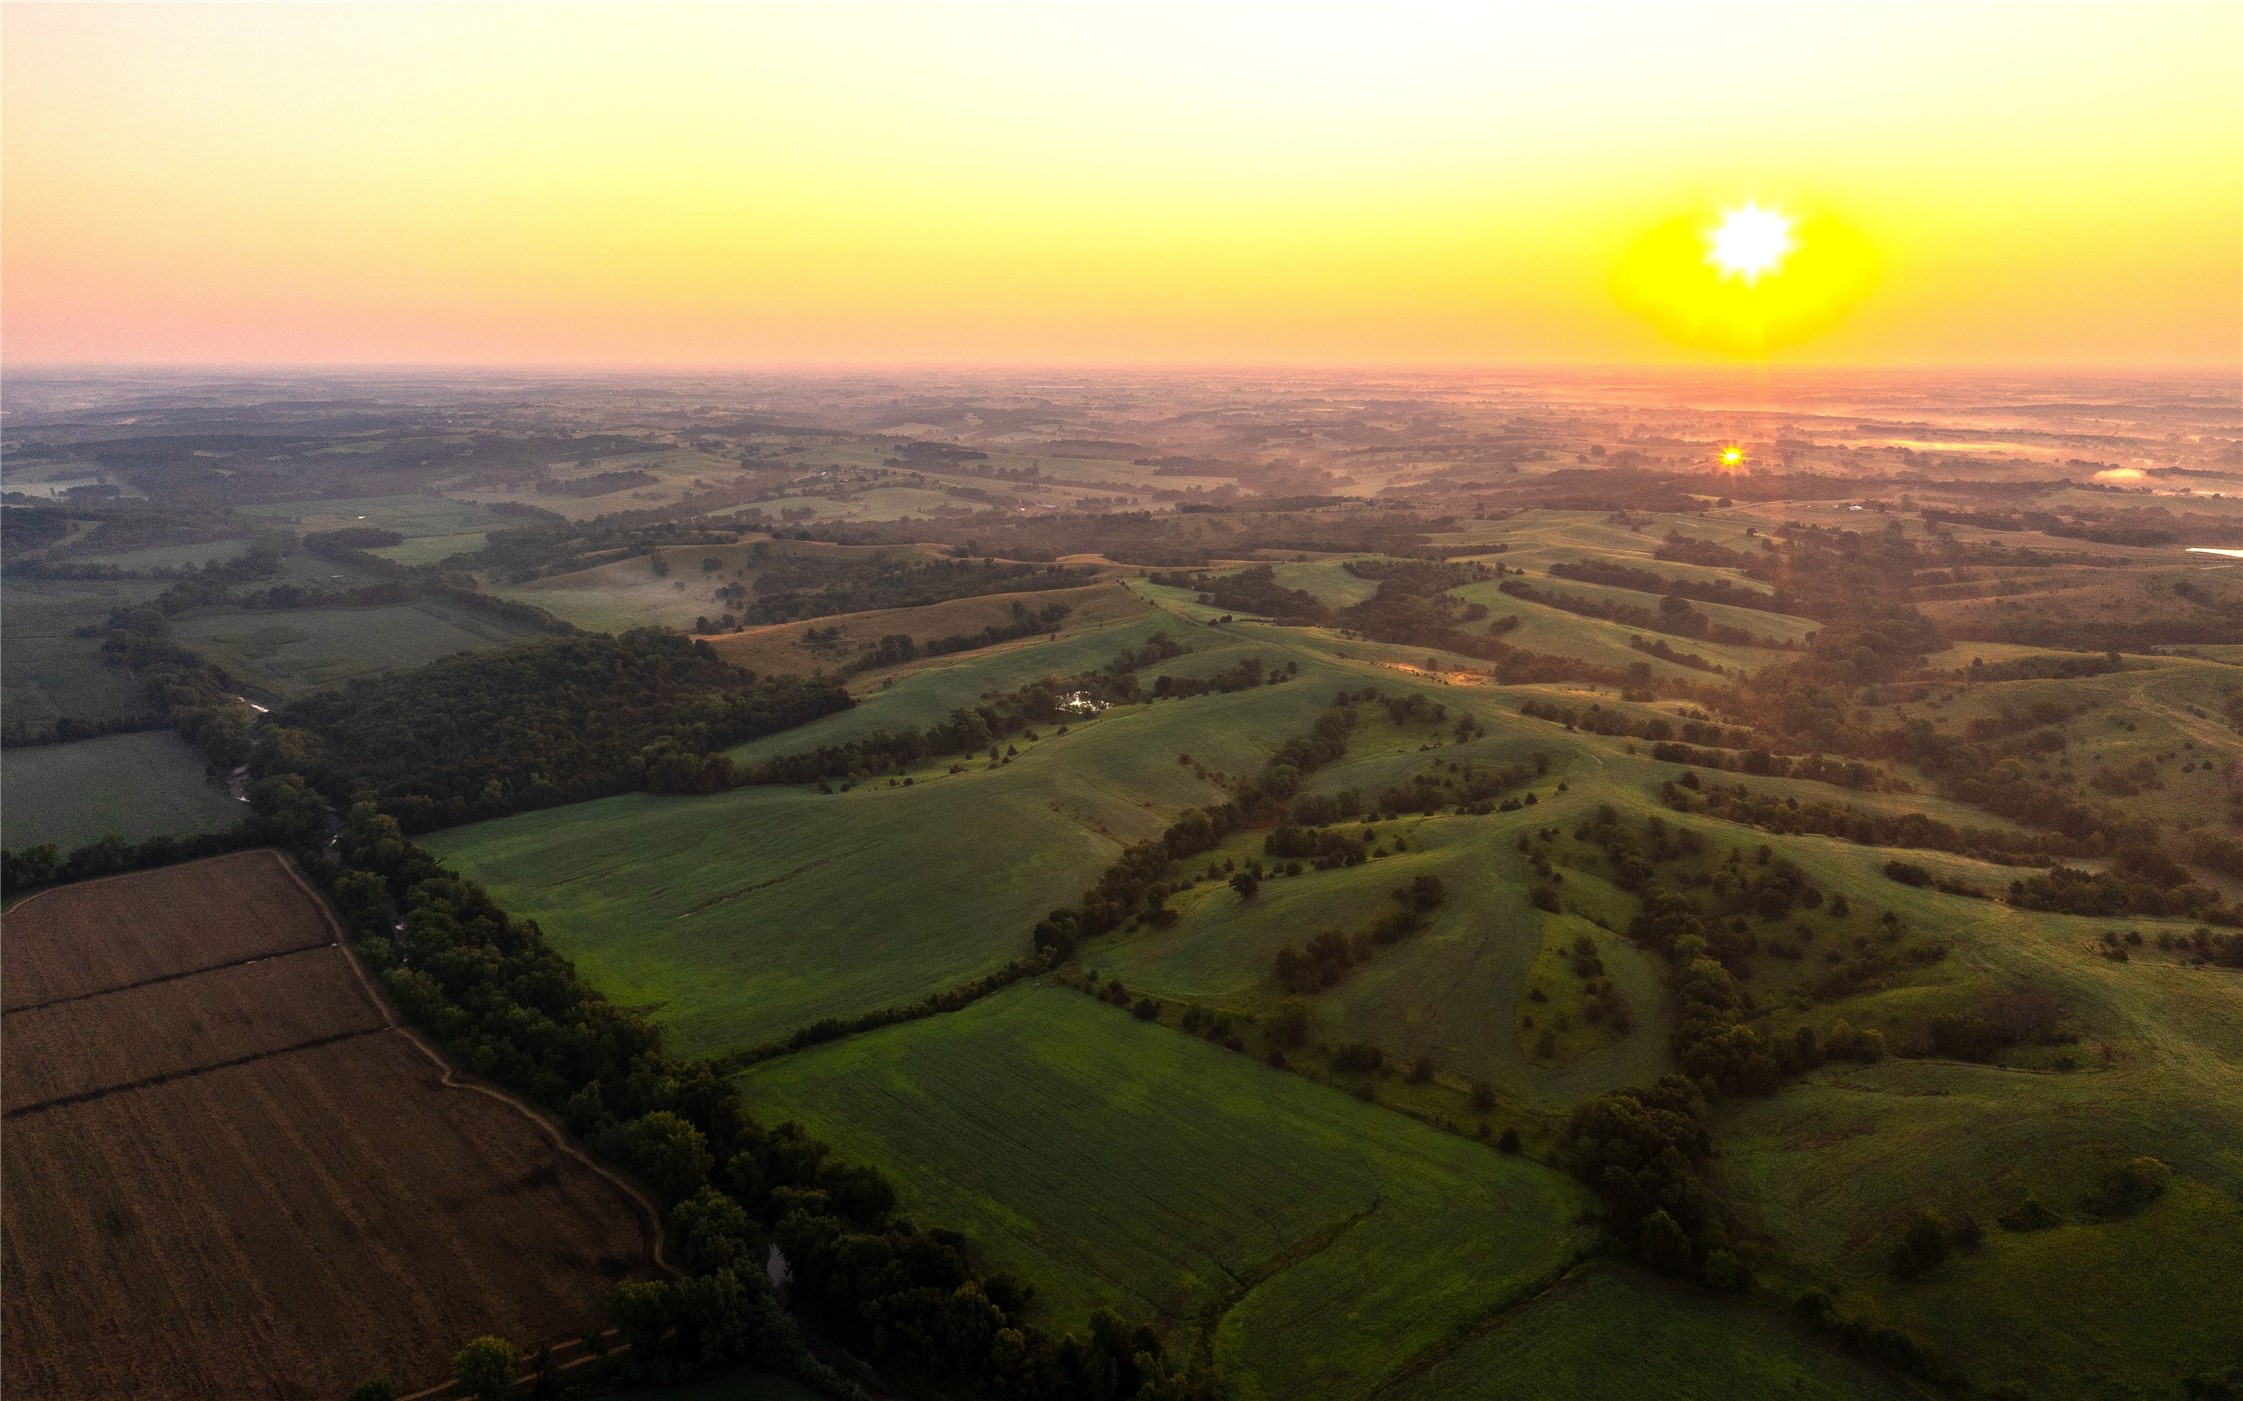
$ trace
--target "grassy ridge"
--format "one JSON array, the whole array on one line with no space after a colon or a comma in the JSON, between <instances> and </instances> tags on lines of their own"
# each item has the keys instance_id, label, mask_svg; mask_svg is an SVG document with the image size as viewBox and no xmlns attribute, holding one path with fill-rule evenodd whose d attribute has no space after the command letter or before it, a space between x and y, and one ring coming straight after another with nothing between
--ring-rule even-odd
<instances>
[{"instance_id":1,"label":"grassy ridge","mask_svg":"<svg viewBox=\"0 0 2243 1401\"><path fill-rule=\"evenodd\" d=\"M1054 1322L1072 1323L1102 1304L1134 1317L1188 1324L1225 1305L1214 1346L1239 1398L1366 1395L1405 1363L1558 1269L1584 1237L1570 1221L1582 1198L1558 1174L1375 1108L1053 986L1003 993L956 1014L899 1026L756 1067L742 1078L751 1108L767 1119L794 1116L846 1152L877 1162L897 1180L908 1208L971 1229L998 1265L1038 1284Z\"/></svg>"},{"instance_id":2,"label":"grassy ridge","mask_svg":"<svg viewBox=\"0 0 2243 1401\"><path fill-rule=\"evenodd\" d=\"M521 815L432 835L427 845L542 926L594 983L624 1002L653 1006L683 1051L702 1053L751 1045L825 1016L856 1014L969 980L1027 952L1030 926L1051 908L1074 901L1125 843L1158 834L1179 810L1221 799L1221 792L1175 759L1186 748L1228 772L1253 772L1276 738L1297 732L1331 697L1326 688L1296 682L1229 695L1127 708L1020 745L1019 757L996 769L983 757L955 776L938 762L905 787L870 785L831 795L800 788L753 787L695 799L634 795ZM843 715L775 737L793 749Z\"/></svg>"}]
</instances>

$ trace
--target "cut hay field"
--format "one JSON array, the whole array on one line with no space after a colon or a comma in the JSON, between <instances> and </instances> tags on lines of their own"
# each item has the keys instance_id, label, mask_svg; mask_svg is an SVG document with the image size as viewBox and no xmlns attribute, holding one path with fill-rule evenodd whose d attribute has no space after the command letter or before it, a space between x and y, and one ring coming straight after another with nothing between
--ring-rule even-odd
<instances>
[{"instance_id":1,"label":"cut hay field","mask_svg":"<svg viewBox=\"0 0 2243 1401\"><path fill-rule=\"evenodd\" d=\"M528 1340L568 1338L601 1320L612 1281L649 1269L649 1208L565 1146L556 1129L497 1093L456 1085L429 1053L390 1024L335 939L325 912L276 853L259 851L42 892L9 911L0 935L8 969L0 1219L0 1359L12 1396L70 1398L159 1393L179 1397L333 1398L377 1372L420 1386L443 1378L459 1345L484 1332Z\"/></svg>"},{"instance_id":2,"label":"cut hay field","mask_svg":"<svg viewBox=\"0 0 2243 1401\"><path fill-rule=\"evenodd\" d=\"M173 624L179 642L210 659L263 696L291 699L368 674L417 667L456 653L497 647L546 635L484 614L419 602L359 608L312 608L270 611L223 610L184 615Z\"/></svg>"},{"instance_id":3,"label":"cut hay field","mask_svg":"<svg viewBox=\"0 0 2243 1401\"><path fill-rule=\"evenodd\" d=\"M225 829L247 810L205 775L202 756L170 730L115 735L69 743L9 749L0 754L0 848L16 850L50 841L66 852L113 832L132 842L159 835L188 835Z\"/></svg>"},{"instance_id":4,"label":"cut hay field","mask_svg":"<svg viewBox=\"0 0 2243 1401\"><path fill-rule=\"evenodd\" d=\"M1077 588L974 596L921 606L843 614L710 636L708 640L726 662L763 674L807 674L819 670L832 670L890 635L906 635L922 646L936 639L982 633L986 628L1011 624L1015 605L1034 611L1057 604L1070 610L1052 630L996 646L1031 647L1064 638L1154 616L1155 610L1124 587L1109 582ZM864 690L888 678L988 649L976 648L866 673L852 685ZM813 648L805 643L812 629L839 634Z\"/></svg>"},{"instance_id":5,"label":"cut hay field","mask_svg":"<svg viewBox=\"0 0 2243 1401\"><path fill-rule=\"evenodd\" d=\"M1129 1015L1069 989L1037 985L1005 992L959 1012L866 1035L760 1066L741 1077L751 1109L766 1120L794 1117L850 1155L878 1164L896 1180L908 1209L970 1229L998 1266L1036 1285L1050 1323L1074 1327L1098 1305L1188 1331L1212 1324L1214 1350L1238 1399L1367 1396L1432 1349L1555 1277L1587 1238L1573 1218L1586 1199L1562 1176Z\"/></svg>"}]
</instances>

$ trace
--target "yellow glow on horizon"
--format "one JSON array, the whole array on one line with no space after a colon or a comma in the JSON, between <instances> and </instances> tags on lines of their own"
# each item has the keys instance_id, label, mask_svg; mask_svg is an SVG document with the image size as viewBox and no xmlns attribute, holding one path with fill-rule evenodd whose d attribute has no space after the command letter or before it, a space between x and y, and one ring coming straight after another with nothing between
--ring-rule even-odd
<instances>
[{"instance_id":1,"label":"yellow glow on horizon","mask_svg":"<svg viewBox=\"0 0 2243 1401\"><path fill-rule=\"evenodd\" d=\"M1781 356L1793 363L2243 362L2243 106L2243 8L2225 4L1554 6L1309 9L1104 4L972 5L0 5L0 241L8 362L899 363L1605 363ZM1790 245L1775 253L1765 220L1725 266L1706 261L1724 207L1780 213Z\"/></svg>"},{"instance_id":2,"label":"yellow glow on horizon","mask_svg":"<svg viewBox=\"0 0 2243 1401\"><path fill-rule=\"evenodd\" d=\"M1743 463L1745 454L1741 448L1736 446L1729 446L1722 449L1720 456L1721 465L1726 468L1734 468L1739 466Z\"/></svg>"},{"instance_id":3,"label":"yellow glow on horizon","mask_svg":"<svg viewBox=\"0 0 2243 1401\"><path fill-rule=\"evenodd\" d=\"M1613 291L1622 304L1647 319L1678 344L1731 356L1756 357L1809 341L1838 324L1876 285L1880 262L1865 236L1827 212L1798 220L1749 203L1714 216L1695 211L1664 222L1633 244L1613 272Z\"/></svg>"}]
</instances>

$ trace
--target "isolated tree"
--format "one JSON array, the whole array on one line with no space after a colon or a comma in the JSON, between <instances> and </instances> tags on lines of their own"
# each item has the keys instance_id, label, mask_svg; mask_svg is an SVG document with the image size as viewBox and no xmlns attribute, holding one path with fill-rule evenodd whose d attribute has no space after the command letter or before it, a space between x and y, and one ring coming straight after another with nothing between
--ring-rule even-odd
<instances>
[{"instance_id":1,"label":"isolated tree","mask_svg":"<svg viewBox=\"0 0 2243 1401\"><path fill-rule=\"evenodd\" d=\"M1944 1219L1930 1210L1919 1210L1909 1222L1892 1248L1888 1260L1889 1271L1896 1280L1909 1280L1931 1269L1945 1259L1948 1253L1948 1229Z\"/></svg>"},{"instance_id":2,"label":"isolated tree","mask_svg":"<svg viewBox=\"0 0 2243 1401\"><path fill-rule=\"evenodd\" d=\"M1750 1280L1749 1271L1736 1254L1726 1249L1717 1248L1708 1253L1703 1273L1706 1283L1716 1289L1733 1292L1743 1289Z\"/></svg>"},{"instance_id":3,"label":"isolated tree","mask_svg":"<svg viewBox=\"0 0 2243 1401\"><path fill-rule=\"evenodd\" d=\"M455 1357L455 1373L462 1395L477 1401L504 1401L513 1394L522 1363L520 1352L506 1340L493 1336L484 1336L471 1341Z\"/></svg>"},{"instance_id":4,"label":"isolated tree","mask_svg":"<svg viewBox=\"0 0 2243 1401\"><path fill-rule=\"evenodd\" d=\"M1239 894L1242 899L1251 899L1257 894L1260 883L1260 876L1254 871L1249 869L1240 871L1233 875L1228 882L1229 886Z\"/></svg>"}]
</instances>

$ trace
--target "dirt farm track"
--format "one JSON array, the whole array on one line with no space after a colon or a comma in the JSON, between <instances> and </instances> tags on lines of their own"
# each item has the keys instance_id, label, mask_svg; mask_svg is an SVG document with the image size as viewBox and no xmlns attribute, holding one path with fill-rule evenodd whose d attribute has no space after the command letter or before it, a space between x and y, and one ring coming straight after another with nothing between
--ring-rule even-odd
<instances>
[{"instance_id":1,"label":"dirt farm track","mask_svg":"<svg viewBox=\"0 0 2243 1401\"><path fill-rule=\"evenodd\" d=\"M325 908L277 853L258 851L53 890L23 901L0 924L5 1000L0 1107L0 1366L13 1399L145 1396L335 1398L369 1375L387 1372L407 1390L442 1379L458 1346L485 1332L527 1343L573 1336L603 1322L613 1280L653 1269L649 1207L573 1151L544 1119L483 1087L455 1084L423 1046L398 1029L341 947Z\"/></svg>"}]
</instances>

